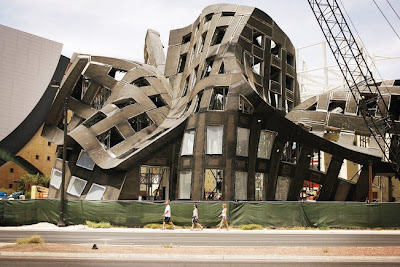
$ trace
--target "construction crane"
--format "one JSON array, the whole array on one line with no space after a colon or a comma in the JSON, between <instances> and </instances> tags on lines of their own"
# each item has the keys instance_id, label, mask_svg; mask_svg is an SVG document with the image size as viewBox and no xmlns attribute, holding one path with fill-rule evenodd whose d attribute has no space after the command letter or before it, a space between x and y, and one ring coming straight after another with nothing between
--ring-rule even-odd
<instances>
[{"instance_id":1,"label":"construction crane","mask_svg":"<svg viewBox=\"0 0 400 267\"><path fill-rule=\"evenodd\" d=\"M400 172L399 168L400 160L400 154L398 130L396 129L394 119L390 116L388 105L383 97L363 55L362 51L356 41L336 0L308 0L308 1L341 71L354 99L357 104L359 112L362 116L371 134L380 148L386 161L390 162L397 176L400 177ZM386 134L391 136L390 141L386 138Z\"/></svg>"}]
</instances>

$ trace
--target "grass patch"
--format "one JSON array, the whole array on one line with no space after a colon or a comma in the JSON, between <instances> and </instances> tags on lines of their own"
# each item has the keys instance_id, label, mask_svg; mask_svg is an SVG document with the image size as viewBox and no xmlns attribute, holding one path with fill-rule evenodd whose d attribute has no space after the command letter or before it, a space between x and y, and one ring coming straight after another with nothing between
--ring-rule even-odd
<instances>
[{"instance_id":1,"label":"grass patch","mask_svg":"<svg viewBox=\"0 0 400 267\"><path fill-rule=\"evenodd\" d=\"M113 226L108 222L98 222L98 223L90 221L86 221L85 224L87 226L91 228L110 228Z\"/></svg>"},{"instance_id":2,"label":"grass patch","mask_svg":"<svg viewBox=\"0 0 400 267\"><path fill-rule=\"evenodd\" d=\"M330 227L324 224L320 224L322 225L318 225L317 228L320 230L329 230L330 228Z\"/></svg>"},{"instance_id":3,"label":"grass patch","mask_svg":"<svg viewBox=\"0 0 400 267\"><path fill-rule=\"evenodd\" d=\"M324 253L328 253L329 251L329 249L327 248L323 248L322 251Z\"/></svg>"},{"instance_id":4,"label":"grass patch","mask_svg":"<svg viewBox=\"0 0 400 267\"><path fill-rule=\"evenodd\" d=\"M262 230L265 228L261 225L255 224L246 224L248 225L243 225L239 226L239 229L242 230Z\"/></svg>"},{"instance_id":5,"label":"grass patch","mask_svg":"<svg viewBox=\"0 0 400 267\"><path fill-rule=\"evenodd\" d=\"M143 227L145 228L152 229L160 229L162 228L162 224L158 224L152 223L154 224L147 224ZM168 229L169 224L167 227Z\"/></svg>"},{"instance_id":6,"label":"grass patch","mask_svg":"<svg viewBox=\"0 0 400 267\"><path fill-rule=\"evenodd\" d=\"M32 235L32 236L25 238L21 238L16 240L16 244L18 245L33 244L42 244L46 242L38 235Z\"/></svg>"}]
</instances>

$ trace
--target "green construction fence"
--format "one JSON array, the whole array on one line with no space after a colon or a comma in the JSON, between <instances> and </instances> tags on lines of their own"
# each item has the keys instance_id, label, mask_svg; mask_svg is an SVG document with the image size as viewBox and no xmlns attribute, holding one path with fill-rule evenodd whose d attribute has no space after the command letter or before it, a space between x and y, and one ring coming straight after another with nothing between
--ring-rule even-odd
<instances>
[{"instance_id":1,"label":"green construction fence","mask_svg":"<svg viewBox=\"0 0 400 267\"><path fill-rule=\"evenodd\" d=\"M193 207L193 203L198 205L200 221L202 225L213 227L219 223L222 203L226 203L228 208L228 217L230 225L258 224L268 227L320 227L345 228L400 228L400 203L375 203L371 204L351 202L191 202L171 201L171 209L172 221L177 225L190 225ZM97 222L108 222L114 225L130 227L139 227L152 223L162 223L163 203L132 201L66 201L64 217L67 225L84 224L87 220ZM59 219L60 200L0 200L0 226L9 226L35 224L41 222L57 223Z\"/></svg>"}]
</instances>

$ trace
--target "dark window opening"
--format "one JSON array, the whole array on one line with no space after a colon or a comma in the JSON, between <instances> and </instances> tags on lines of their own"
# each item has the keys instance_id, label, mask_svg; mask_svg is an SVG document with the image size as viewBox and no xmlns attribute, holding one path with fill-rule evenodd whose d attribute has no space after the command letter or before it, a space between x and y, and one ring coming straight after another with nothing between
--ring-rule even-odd
<instances>
[{"instance_id":1,"label":"dark window opening","mask_svg":"<svg viewBox=\"0 0 400 267\"><path fill-rule=\"evenodd\" d=\"M47 142L47 145L50 146L51 146L51 142Z\"/></svg>"},{"instance_id":2,"label":"dark window opening","mask_svg":"<svg viewBox=\"0 0 400 267\"><path fill-rule=\"evenodd\" d=\"M190 76L188 76L185 81L185 83L182 94L182 97L186 96L188 89L190 80Z\"/></svg>"},{"instance_id":3,"label":"dark window opening","mask_svg":"<svg viewBox=\"0 0 400 267\"><path fill-rule=\"evenodd\" d=\"M190 41L191 37L191 33L188 34L184 36L183 36L182 40L182 44L184 44Z\"/></svg>"},{"instance_id":4,"label":"dark window opening","mask_svg":"<svg viewBox=\"0 0 400 267\"><path fill-rule=\"evenodd\" d=\"M389 112L391 116L394 120L400 120L400 96L392 94L391 97L390 101L390 105Z\"/></svg>"},{"instance_id":5,"label":"dark window opening","mask_svg":"<svg viewBox=\"0 0 400 267\"><path fill-rule=\"evenodd\" d=\"M196 55L196 44L194 44L194 47L193 45L190 57L189 65L191 65Z\"/></svg>"},{"instance_id":6,"label":"dark window opening","mask_svg":"<svg viewBox=\"0 0 400 267\"><path fill-rule=\"evenodd\" d=\"M135 132L138 132L147 127L154 124L154 123L149 117L146 113L143 113L139 115L131 118L128 121L132 128Z\"/></svg>"},{"instance_id":7,"label":"dark window opening","mask_svg":"<svg viewBox=\"0 0 400 267\"><path fill-rule=\"evenodd\" d=\"M83 79L83 75L81 75L76 84L75 85L75 86L72 92L71 97L72 97L78 100L82 100L82 95Z\"/></svg>"},{"instance_id":8,"label":"dark window opening","mask_svg":"<svg viewBox=\"0 0 400 267\"><path fill-rule=\"evenodd\" d=\"M12 173L14 173L14 169L12 168L10 168L9 172Z\"/></svg>"},{"instance_id":9,"label":"dark window opening","mask_svg":"<svg viewBox=\"0 0 400 267\"><path fill-rule=\"evenodd\" d=\"M132 84L138 87L150 86L150 84L145 77L141 77L137 79L130 84Z\"/></svg>"},{"instance_id":10,"label":"dark window opening","mask_svg":"<svg viewBox=\"0 0 400 267\"><path fill-rule=\"evenodd\" d=\"M293 92L294 86L294 79L292 77L288 76L286 76L286 88Z\"/></svg>"},{"instance_id":11,"label":"dark window opening","mask_svg":"<svg viewBox=\"0 0 400 267\"><path fill-rule=\"evenodd\" d=\"M252 57L252 63L251 67L254 73L258 74L256 75L261 75L262 71L262 63L263 63L261 59L254 57Z\"/></svg>"},{"instance_id":12,"label":"dark window opening","mask_svg":"<svg viewBox=\"0 0 400 267\"><path fill-rule=\"evenodd\" d=\"M35 159L38 160L39 160L39 155L35 155Z\"/></svg>"},{"instance_id":13,"label":"dark window opening","mask_svg":"<svg viewBox=\"0 0 400 267\"><path fill-rule=\"evenodd\" d=\"M108 149L118 144L123 141L125 140L119 132L118 130L115 126L101 134L96 137L101 144L103 145L104 149Z\"/></svg>"},{"instance_id":14,"label":"dark window opening","mask_svg":"<svg viewBox=\"0 0 400 267\"><path fill-rule=\"evenodd\" d=\"M104 113L100 112L97 113L90 118L85 122L82 124L87 128L89 128L106 118L106 115Z\"/></svg>"},{"instance_id":15,"label":"dark window opening","mask_svg":"<svg viewBox=\"0 0 400 267\"><path fill-rule=\"evenodd\" d=\"M203 50L207 34L207 32L204 32L201 37L199 48L199 52L198 53L204 52L203 51Z\"/></svg>"},{"instance_id":16,"label":"dark window opening","mask_svg":"<svg viewBox=\"0 0 400 267\"><path fill-rule=\"evenodd\" d=\"M61 130L65 129L64 128L64 110L59 121L57 125L57 128Z\"/></svg>"},{"instance_id":17,"label":"dark window opening","mask_svg":"<svg viewBox=\"0 0 400 267\"><path fill-rule=\"evenodd\" d=\"M120 109L122 109L127 106L131 105L136 104L136 101L134 99L130 98L125 98L127 99L122 99L114 102L114 106L115 105Z\"/></svg>"},{"instance_id":18,"label":"dark window opening","mask_svg":"<svg viewBox=\"0 0 400 267\"><path fill-rule=\"evenodd\" d=\"M228 87L217 87L215 88L214 88L209 107L209 110L225 110L226 106L226 102L228 90Z\"/></svg>"},{"instance_id":19,"label":"dark window opening","mask_svg":"<svg viewBox=\"0 0 400 267\"><path fill-rule=\"evenodd\" d=\"M225 73L224 62L222 62L220 68L218 72L218 74L224 74Z\"/></svg>"},{"instance_id":20,"label":"dark window opening","mask_svg":"<svg viewBox=\"0 0 400 267\"><path fill-rule=\"evenodd\" d=\"M47 156L47 161L50 161L51 157L50 159L50 156Z\"/></svg>"},{"instance_id":21,"label":"dark window opening","mask_svg":"<svg viewBox=\"0 0 400 267\"><path fill-rule=\"evenodd\" d=\"M261 48L264 48L264 38L262 34L258 32L253 30L253 44Z\"/></svg>"},{"instance_id":22,"label":"dark window opening","mask_svg":"<svg viewBox=\"0 0 400 267\"><path fill-rule=\"evenodd\" d=\"M282 157L282 161L293 163L296 163L297 154L297 150L298 151L296 142L286 142L283 150Z\"/></svg>"},{"instance_id":23,"label":"dark window opening","mask_svg":"<svg viewBox=\"0 0 400 267\"><path fill-rule=\"evenodd\" d=\"M216 28L210 45L212 46L221 43L226 31L227 27L228 26L221 26L223 27L218 27Z\"/></svg>"},{"instance_id":24,"label":"dark window opening","mask_svg":"<svg viewBox=\"0 0 400 267\"><path fill-rule=\"evenodd\" d=\"M195 86L197 77L198 69L198 65L193 71L192 77L192 81L190 89L192 90Z\"/></svg>"},{"instance_id":25,"label":"dark window opening","mask_svg":"<svg viewBox=\"0 0 400 267\"><path fill-rule=\"evenodd\" d=\"M276 44L272 39L271 42L271 54L277 57L280 57L280 45Z\"/></svg>"},{"instance_id":26,"label":"dark window opening","mask_svg":"<svg viewBox=\"0 0 400 267\"><path fill-rule=\"evenodd\" d=\"M270 76L270 80L275 81L275 82L280 83L280 69L279 69L275 67L271 66Z\"/></svg>"},{"instance_id":27,"label":"dark window opening","mask_svg":"<svg viewBox=\"0 0 400 267\"><path fill-rule=\"evenodd\" d=\"M235 12L222 12L221 16L223 17L226 16L234 16L235 14Z\"/></svg>"},{"instance_id":28,"label":"dark window opening","mask_svg":"<svg viewBox=\"0 0 400 267\"><path fill-rule=\"evenodd\" d=\"M200 91L197 95L197 101L195 111L195 113L198 113L200 109L201 100L202 100L203 91Z\"/></svg>"},{"instance_id":29,"label":"dark window opening","mask_svg":"<svg viewBox=\"0 0 400 267\"><path fill-rule=\"evenodd\" d=\"M104 87L101 87L98 91L92 102L91 107L95 108L96 110L100 110L111 94L113 92L109 89Z\"/></svg>"},{"instance_id":30,"label":"dark window opening","mask_svg":"<svg viewBox=\"0 0 400 267\"><path fill-rule=\"evenodd\" d=\"M240 95L239 98L239 110L240 110L245 114L252 114L254 110L253 106L250 103L244 96Z\"/></svg>"},{"instance_id":31,"label":"dark window opening","mask_svg":"<svg viewBox=\"0 0 400 267\"><path fill-rule=\"evenodd\" d=\"M178 73L182 73L184 70L186 62L187 57L187 53L186 53L182 55L181 55L179 59L178 69Z\"/></svg>"},{"instance_id":32,"label":"dark window opening","mask_svg":"<svg viewBox=\"0 0 400 267\"><path fill-rule=\"evenodd\" d=\"M274 108L278 108L279 102L279 97L277 93L270 91L269 92L270 102L271 106L276 107Z\"/></svg>"},{"instance_id":33,"label":"dark window opening","mask_svg":"<svg viewBox=\"0 0 400 267\"><path fill-rule=\"evenodd\" d=\"M393 86L400 86L400 80L395 80L393 84Z\"/></svg>"},{"instance_id":34,"label":"dark window opening","mask_svg":"<svg viewBox=\"0 0 400 267\"><path fill-rule=\"evenodd\" d=\"M57 158L62 159L63 157L63 147L61 146L60 145L57 149ZM67 148L66 151L66 161L69 161L70 158L72 153L72 148Z\"/></svg>"},{"instance_id":35,"label":"dark window opening","mask_svg":"<svg viewBox=\"0 0 400 267\"><path fill-rule=\"evenodd\" d=\"M307 108L306 110L315 111L316 111L317 103L314 103L314 104Z\"/></svg>"},{"instance_id":36,"label":"dark window opening","mask_svg":"<svg viewBox=\"0 0 400 267\"><path fill-rule=\"evenodd\" d=\"M329 103L328 110L329 112L336 113L344 114L345 107L346 103L345 101L341 101L333 100Z\"/></svg>"},{"instance_id":37,"label":"dark window opening","mask_svg":"<svg viewBox=\"0 0 400 267\"><path fill-rule=\"evenodd\" d=\"M209 57L211 58L206 59L206 62L205 67L202 74L201 78L204 78L209 76L211 72L214 61L214 57Z\"/></svg>"},{"instance_id":38,"label":"dark window opening","mask_svg":"<svg viewBox=\"0 0 400 267\"><path fill-rule=\"evenodd\" d=\"M290 101L286 99L285 102L285 107L286 113L289 113L293 108L293 102Z\"/></svg>"},{"instance_id":39,"label":"dark window opening","mask_svg":"<svg viewBox=\"0 0 400 267\"><path fill-rule=\"evenodd\" d=\"M109 71L108 75L114 78L115 80L120 81L121 81L123 77L124 77L127 72L127 71L114 68L113 68Z\"/></svg>"},{"instance_id":40,"label":"dark window opening","mask_svg":"<svg viewBox=\"0 0 400 267\"><path fill-rule=\"evenodd\" d=\"M13 184L9 184L9 189L12 189L13 188Z\"/></svg>"},{"instance_id":41,"label":"dark window opening","mask_svg":"<svg viewBox=\"0 0 400 267\"><path fill-rule=\"evenodd\" d=\"M152 95L154 96L149 96L150 100L154 103L154 105L158 108L162 107L166 105L164 101L163 100L160 95Z\"/></svg>"},{"instance_id":42,"label":"dark window opening","mask_svg":"<svg viewBox=\"0 0 400 267\"><path fill-rule=\"evenodd\" d=\"M289 53L287 53L286 63L291 66L294 66L294 59L293 55L292 55Z\"/></svg>"},{"instance_id":43,"label":"dark window opening","mask_svg":"<svg viewBox=\"0 0 400 267\"><path fill-rule=\"evenodd\" d=\"M376 111L377 107L377 102L378 98L376 94L363 94L360 99L359 102L359 106L358 115L362 115L363 111L367 116L375 116Z\"/></svg>"},{"instance_id":44,"label":"dark window opening","mask_svg":"<svg viewBox=\"0 0 400 267\"><path fill-rule=\"evenodd\" d=\"M211 20L214 14L215 13L212 13L205 16L205 23Z\"/></svg>"}]
</instances>

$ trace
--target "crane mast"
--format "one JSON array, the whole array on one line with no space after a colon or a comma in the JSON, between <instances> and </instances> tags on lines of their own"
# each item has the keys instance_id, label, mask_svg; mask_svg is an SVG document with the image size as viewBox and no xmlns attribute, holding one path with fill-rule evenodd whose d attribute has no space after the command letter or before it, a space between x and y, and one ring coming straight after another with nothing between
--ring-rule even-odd
<instances>
[{"instance_id":1,"label":"crane mast","mask_svg":"<svg viewBox=\"0 0 400 267\"><path fill-rule=\"evenodd\" d=\"M377 84L367 64L367 62L348 25L344 16L336 0L308 0L310 6L342 73L348 87L358 108L359 114L361 114L371 134L374 138L379 146L386 160L391 163L394 170L399 175L400 154L398 133L395 124L394 120L390 115L388 105L385 101ZM389 141L386 137L387 133L391 137ZM346 112L350 111L346 107Z\"/></svg>"}]
</instances>

